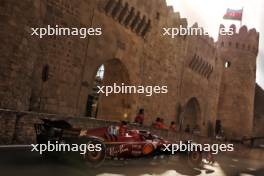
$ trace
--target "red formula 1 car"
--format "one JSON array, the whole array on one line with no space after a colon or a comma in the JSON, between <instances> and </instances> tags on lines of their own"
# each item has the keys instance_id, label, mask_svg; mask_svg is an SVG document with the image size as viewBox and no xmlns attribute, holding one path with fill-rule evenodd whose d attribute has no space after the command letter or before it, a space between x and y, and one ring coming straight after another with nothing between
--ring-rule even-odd
<instances>
[{"instance_id":1,"label":"red formula 1 car","mask_svg":"<svg viewBox=\"0 0 264 176\"><path fill-rule=\"evenodd\" d=\"M53 121L45 119L42 119L43 123L39 124L35 124L35 128L37 137L37 144L46 144L49 142L59 144L91 144L95 145L98 144L101 146L100 150L88 151L84 154L80 155L82 159L91 166L95 167L100 165L107 158L119 158L126 159L130 158L149 157L154 157L160 155L169 156L173 153L164 150L164 144L172 144L171 142L167 141L162 138L144 130L129 130L124 122L119 125L112 125L105 127L96 128L92 129L77 129L73 128L70 124L65 121ZM187 152L178 152L184 161L186 161L193 166L199 166L202 164L202 160L204 156L201 151L194 151L190 152L186 151ZM45 153L48 155L51 153L47 152Z\"/></svg>"}]
</instances>

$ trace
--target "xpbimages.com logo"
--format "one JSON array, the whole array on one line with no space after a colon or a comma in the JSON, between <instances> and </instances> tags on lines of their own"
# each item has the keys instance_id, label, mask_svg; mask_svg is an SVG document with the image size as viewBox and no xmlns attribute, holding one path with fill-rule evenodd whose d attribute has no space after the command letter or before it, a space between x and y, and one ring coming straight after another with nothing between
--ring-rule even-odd
<instances>
[{"instance_id":1,"label":"xpbimages.com logo","mask_svg":"<svg viewBox=\"0 0 264 176\"><path fill-rule=\"evenodd\" d=\"M102 35L102 30L100 27L96 28L89 28L81 27L83 28L69 27L59 27L59 25L55 25L54 27L50 25L47 25L47 27L35 28L31 28L31 36L36 36L40 38L41 39L45 37L46 36L77 36L82 39L88 38L86 37L88 36L98 36Z\"/></svg>"},{"instance_id":2,"label":"xpbimages.com logo","mask_svg":"<svg viewBox=\"0 0 264 176\"><path fill-rule=\"evenodd\" d=\"M37 152L41 155L46 152L78 152L81 154L85 154L88 152L100 152L104 146L101 144L95 144L91 143L85 144L72 144L60 143L57 141L52 143L49 141L48 140L47 144L31 144L32 148L31 151L33 152Z\"/></svg>"},{"instance_id":3,"label":"xpbimages.com logo","mask_svg":"<svg viewBox=\"0 0 264 176\"><path fill-rule=\"evenodd\" d=\"M178 152L184 152L189 151L187 152L195 151L199 151L212 152L212 154L217 154L220 152L230 151L230 152L234 151L234 145L232 144L204 144L192 143L191 141L185 142L180 141L179 143L171 144L163 144L163 146L162 150L165 152L169 152L172 154L174 154Z\"/></svg>"},{"instance_id":4,"label":"xpbimages.com logo","mask_svg":"<svg viewBox=\"0 0 264 176\"><path fill-rule=\"evenodd\" d=\"M126 85L123 83L121 83L121 85L114 83L113 85L103 86L97 86L98 90L97 92L98 94L101 93L106 95L104 96L108 96L113 93L116 94L144 94L147 96L151 96L154 94L164 94L168 93L168 87L166 86L146 86L140 85L138 86Z\"/></svg>"},{"instance_id":5,"label":"xpbimages.com logo","mask_svg":"<svg viewBox=\"0 0 264 176\"><path fill-rule=\"evenodd\" d=\"M169 36L171 38L175 38L177 36L187 36L185 35L194 36L199 36L206 35L208 36L209 34L207 30L201 27L185 27L181 25L178 27L172 27L162 28L162 35L165 36ZM233 35L235 32L233 28L231 28L228 30L222 28L219 30L219 34L222 35Z\"/></svg>"}]
</instances>

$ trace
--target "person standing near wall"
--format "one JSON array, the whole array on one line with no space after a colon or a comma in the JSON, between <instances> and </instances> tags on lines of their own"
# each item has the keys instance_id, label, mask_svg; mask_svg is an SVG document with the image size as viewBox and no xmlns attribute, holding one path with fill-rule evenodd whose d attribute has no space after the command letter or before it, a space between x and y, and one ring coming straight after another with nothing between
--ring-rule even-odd
<instances>
[{"instance_id":1,"label":"person standing near wall","mask_svg":"<svg viewBox=\"0 0 264 176\"><path fill-rule=\"evenodd\" d=\"M139 111L139 112L135 118L134 122L138 124L143 125L144 119L144 109L141 108Z\"/></svg>"}]
</instances>

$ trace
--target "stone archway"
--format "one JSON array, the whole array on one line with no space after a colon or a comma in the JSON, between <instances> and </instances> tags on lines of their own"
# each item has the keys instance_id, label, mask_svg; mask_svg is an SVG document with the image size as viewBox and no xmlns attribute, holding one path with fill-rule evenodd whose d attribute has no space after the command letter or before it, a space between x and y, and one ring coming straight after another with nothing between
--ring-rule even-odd
<instances>
[{"instance_id":1,"label":"stone archway","mask_svg":"<svg viewBox=\"0 0 264 176\"><path fill-rule=\"evenodd\" d=\"M116 120L126 120L130 119L132 98L132 95L119 93L117 94L112 93L107 96L101 93L97 95L97 86L113 86L115 84L121 86L123 82L125 86L126 85L130 85L130 79L128 71L125 65L118 59L111 59L99 66L94 82L93 91L88 97L87 104L87 116L90 116L101 119Z\"/></svg>"},{"instance_id":2,"label":"stone archway","mask_svg":"<svg viewBox=\"0 0 264 176\"><path fill-rule=\"evenodd\" d=\"M182 115L181 116L181 123L182 129L185 129L188 124L192 130L195 126L196 126L200 127L201 111L199 103L197 99L198 98L192 97L194 98L189 99L187 103L185 104Z\"/></svg>"}]
</instances>

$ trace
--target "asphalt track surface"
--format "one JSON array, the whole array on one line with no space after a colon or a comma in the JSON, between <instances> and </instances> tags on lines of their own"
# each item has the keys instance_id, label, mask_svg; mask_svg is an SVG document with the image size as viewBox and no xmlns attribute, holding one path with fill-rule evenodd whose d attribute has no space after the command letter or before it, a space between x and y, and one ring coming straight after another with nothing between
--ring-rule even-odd
<instances>
[{"instance_id":1,"label":"asphalt track surface","mask_svg":"<svg viewBox=\"0 0 264 176\"><path fill-rule=\"evenodd\" d=\"M207 164L200 168L191 168L181 161L177 156L168 160L163 160L159 158L153 159L140 159L123 161L107 160L98 168L90 168L83 164L74 161L56 160L49 160L45 159L35 152L31 152L29 148L21 148L3 149L0 148L0 176L160 176L194 175L223 176L249 176L251 175L264 176L264 161L233 157L229 155L221 154L216 156L216 162L212 165Z\"/></svg>"}]
</instances>

